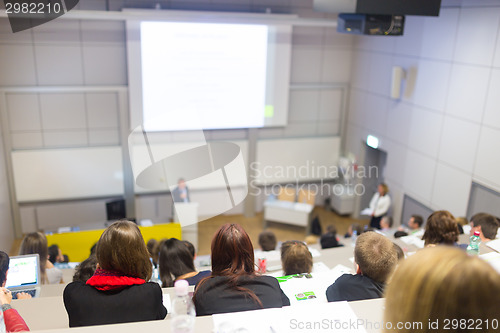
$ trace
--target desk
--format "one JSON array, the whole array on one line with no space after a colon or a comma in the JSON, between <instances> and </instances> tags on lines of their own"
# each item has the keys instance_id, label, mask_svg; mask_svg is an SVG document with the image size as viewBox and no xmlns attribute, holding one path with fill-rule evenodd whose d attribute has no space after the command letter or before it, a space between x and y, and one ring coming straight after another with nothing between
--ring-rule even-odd
<instances>
[{"instance_id":1,"label":"desk","mask_svg":"<svg viewBox=\"0 0 500 333\"><path fill-rule=\"evenodd\" d=\"M300 226L307 227L309 222L309 216L314 206L306 203L305 203L276 200L264 202L264 221L271 221L278 222Z\"/></svg>"}]
</instances>

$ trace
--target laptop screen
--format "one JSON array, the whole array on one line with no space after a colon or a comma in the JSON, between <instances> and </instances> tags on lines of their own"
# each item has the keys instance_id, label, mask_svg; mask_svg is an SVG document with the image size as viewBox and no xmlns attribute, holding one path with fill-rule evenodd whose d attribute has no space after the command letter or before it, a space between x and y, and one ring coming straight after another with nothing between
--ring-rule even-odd
<instances>
[{"instance_id":1,"label":"laptop screen","mask_svg":"<svg viewBox=\"0 0 500 333\"><path fill-rule=\"evenodd\" d=\"M31 255L27 255L10 257L9 270L7 275L6 288L11 288L27 286L33 286L38 285L39 271L39 258L38 254L33 254Z\"/></svg>"}]
</instances>

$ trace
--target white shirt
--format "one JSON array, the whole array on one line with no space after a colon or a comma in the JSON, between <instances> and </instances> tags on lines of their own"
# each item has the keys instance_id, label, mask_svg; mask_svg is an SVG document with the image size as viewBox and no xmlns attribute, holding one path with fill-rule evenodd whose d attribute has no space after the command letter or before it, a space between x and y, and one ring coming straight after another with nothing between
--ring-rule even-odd
<instances>
[{"instance_id":1,"label":"white shirt","mask_svg":"<svg viewBox=\"0 0 500 333\"><path fill-rule=\"evenodd\" d=\"M377 191L372 198L370 202L369 207L374 213L374 217L379 217L385 215L389 209L389 208L391 204L391 200L389 196L387 194L381 197L379 193Z\"/></svg>"}]
</instances>

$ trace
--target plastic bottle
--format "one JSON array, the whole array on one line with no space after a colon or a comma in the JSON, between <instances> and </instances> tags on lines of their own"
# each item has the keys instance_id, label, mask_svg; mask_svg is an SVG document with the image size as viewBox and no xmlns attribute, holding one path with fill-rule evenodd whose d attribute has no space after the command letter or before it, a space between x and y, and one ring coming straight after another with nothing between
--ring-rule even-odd
<instances>
[{"instance_id":1,"label":"plastic bottle","mask_svg":"<svg viewBox=\"0 0 500 333\"><path fill-rule=\"evenodd\" d=\"M479 245L481 242L480 233L479 231L475 231L473 236L470 237L470 243L467 248L467 253L471 255L478 255L479 253Z\"/></svg>"},{"instance_id":2,"label":"plastic bottle","mask_svg":"<svg viewBox=\"0 0 500 333\"><path fill-rule=\"evenodd\" d=\"M0 306L0 333L6 333L6 329L4 319L3 311L2 310Z\"/></svg>"},{"instance_id":3,"label":"plastic bottle","mask_svg":"<svg viewBox=\"0 0 500 333\"><path fill-rule=\"evenodd\" d=\"M171 322L171 329L173 333L190 333L194 332L194 328L196 313L194 305L191 298L188 294L188 289L189 283L185 280L177 280L174 285L176 296L172 301L171 312L172 317Z\"/></svg>"},{"instance_id":4,"label":"plastic bottle","mask_svg":"<svg viewBox=\"0 0 500 333\"><path fill-rule=\"evenodd\" d=\"M353 230L351 237L351 245L354 247L356 243L357 238L358 234L357 236L357 231L355 230Z\"/></svg>"}]
</instances>

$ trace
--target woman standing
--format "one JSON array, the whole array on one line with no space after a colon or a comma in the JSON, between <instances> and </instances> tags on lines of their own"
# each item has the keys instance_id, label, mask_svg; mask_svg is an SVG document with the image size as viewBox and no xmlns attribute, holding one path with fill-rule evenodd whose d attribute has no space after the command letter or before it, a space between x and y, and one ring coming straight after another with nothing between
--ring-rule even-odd
<instances>
[{"instance_id":1,"label":"woman standing","mask_svg":"<svg viewBox=\"0 0 500 333\"><path fill-rule=\"evenodd\" d=\"M371 217L370 225L372 228L381 229L380 222L382 217L386 215L390 207L391 203L391 199L389 195L388 196L389 190L388 186L384 183L380 183L378 187L377 193L375 193L370 202L369 207L372 212Z\"/></svg>"}]
</instances>

